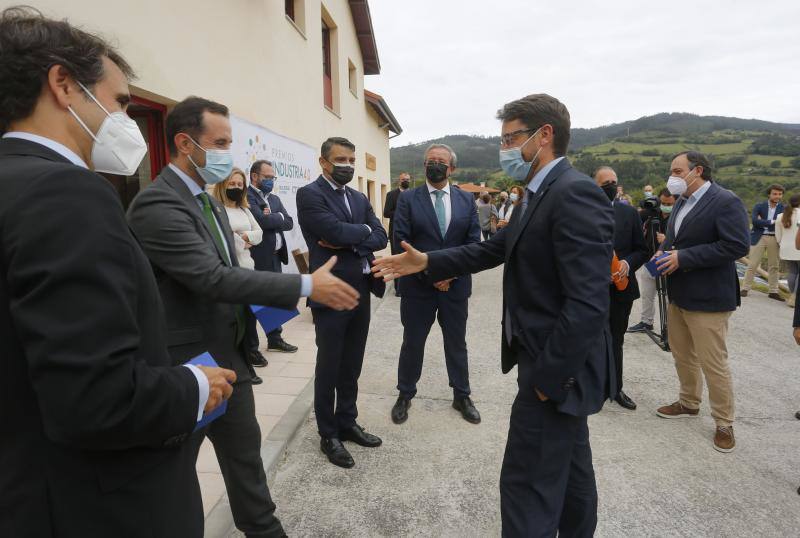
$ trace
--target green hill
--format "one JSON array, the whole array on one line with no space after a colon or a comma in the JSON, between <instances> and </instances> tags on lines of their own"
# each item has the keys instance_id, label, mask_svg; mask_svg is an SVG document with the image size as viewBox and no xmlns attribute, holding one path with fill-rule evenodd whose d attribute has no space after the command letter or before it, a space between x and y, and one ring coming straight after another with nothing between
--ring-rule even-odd
<instances>
[{"instance_id":1,"label":"green hill","mask_svg":"<svg viewBox=\"0 0 800 538\"><path fill-rule=\"evenodd\" d=\"M775 123L758 120L674 113L664 113L618 124L590 129L572 129L569 157L575 167L590 175L601 164L614 167L626 191L636 198L640 196L644 185L650 183L658 189L664 186L672 156L679 151L694 149L704 152L712 158L715 179L738 194L748 206L764 196L763 190L771 183L782 183L787 189L787 194L800 192L800 125ZM462 182L482 182L500 188L507 188L512 181L504 175L498 165L499 137L449 135L438 139L391 149L391 166L393 178L402 171L408 171L416 179L423 178L422 155L426 146L433 142L449 144L458 155L459 167L453 179Z\"/></svg>"}]
</instances>

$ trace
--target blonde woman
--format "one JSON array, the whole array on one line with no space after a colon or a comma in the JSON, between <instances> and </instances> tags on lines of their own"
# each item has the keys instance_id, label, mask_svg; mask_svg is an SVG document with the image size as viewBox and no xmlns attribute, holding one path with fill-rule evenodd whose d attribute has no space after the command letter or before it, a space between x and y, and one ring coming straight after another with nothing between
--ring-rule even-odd
<instances>
[{"instance_id":1,"label":"blonde woman","mask_svg":"<svg viewBox=\"0 0 800 538\"><path fill-rule=\"evenodd\" d=\"M254 270L254 262L249 252L249 248L260 243L262 239L263 231L258 223L250 212L246 194L244 172L238 168L234 168L229 177L224 181L215 185L213 189L213 195L224 204L234 236L235 250L239 266L245 268Z\"/></svg>"}]
</instances>

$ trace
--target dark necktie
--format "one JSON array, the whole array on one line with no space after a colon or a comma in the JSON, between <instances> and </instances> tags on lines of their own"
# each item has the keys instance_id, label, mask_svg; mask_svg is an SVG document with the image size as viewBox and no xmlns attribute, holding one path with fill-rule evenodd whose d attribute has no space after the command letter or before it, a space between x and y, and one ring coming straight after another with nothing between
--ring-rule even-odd
<instances>
[{"instance_id":1,"label":"dark necktie","mask_svg":"<svg viewBox=\"0 0 800 538\"><path fill-rule=\"evenodd\" d=\"M340 197L342 203L347 213L352 220L352 213L347 202L346 197L346 189L342 188L335 189L336 194Z\"/></svg>"},{"instance_id":2,"label":"dark necktie","mask_svg":"<svg viewBox=\"0 0 800 538\"><path fill-rule=\"evenodd\" d=\"M220 251L224 253L225 259L229 265L232 265L229 253L224 243L215 217L213 211L208 194L204 192L196 196L202 202L202 210L206 221L211 232L212 238ZM244 337L245 327L245 316L244 305L238 304L234 306L236 318L236 329L235 344L238 346L242 341Z\"/></svg>"}]
</instances>

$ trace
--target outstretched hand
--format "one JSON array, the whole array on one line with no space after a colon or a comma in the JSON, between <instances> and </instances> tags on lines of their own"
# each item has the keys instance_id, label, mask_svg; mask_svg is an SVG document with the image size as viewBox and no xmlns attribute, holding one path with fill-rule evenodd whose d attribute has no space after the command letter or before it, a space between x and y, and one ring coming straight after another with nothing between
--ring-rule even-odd
<instances>
[{"instance_id":1,"label":"outstretched hand","mask_svg":"<svg viewBox=\"0 0 800 538\"><path fill-rule=\"evenodd\" d=\"M405 252L401 254L375 259L371 270L376 278L381 278L387 282L400 277L416 273L422 271L428 267L428 254L419 251L405 241L401 241L401 245Z\"/></svg>"},{"instance_id":2,"label":"outstretched hand","mask_svg":"<svg viewBox=\"0 0 800 538\"><path fill-rule=\"evenodd\" d=\"M337 256L332 256L328 261L312 273L312 291L310 299L323 304L338 311L347 310L351 310L358 306L359 294L355 289L348 284L331 273L331 271L337 260Z\"/></svg>"}]
</instances>

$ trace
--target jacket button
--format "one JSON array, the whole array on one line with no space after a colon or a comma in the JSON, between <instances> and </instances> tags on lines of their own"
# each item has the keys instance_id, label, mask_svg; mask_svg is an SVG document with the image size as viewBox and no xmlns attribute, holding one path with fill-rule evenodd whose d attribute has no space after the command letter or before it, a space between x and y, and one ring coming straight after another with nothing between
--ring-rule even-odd
<instances>
[{"instance_id":1,"label":"jacket button","mask_svg":"<svg viewBox=\"0 0 800 538\"><path fill-rule=\"evenodd\" d=\"M574 385L575 381L575 379L571 377L570 377L562 384L562 388L566 391L570 390Z\"/></svg>"}]
</instances>

